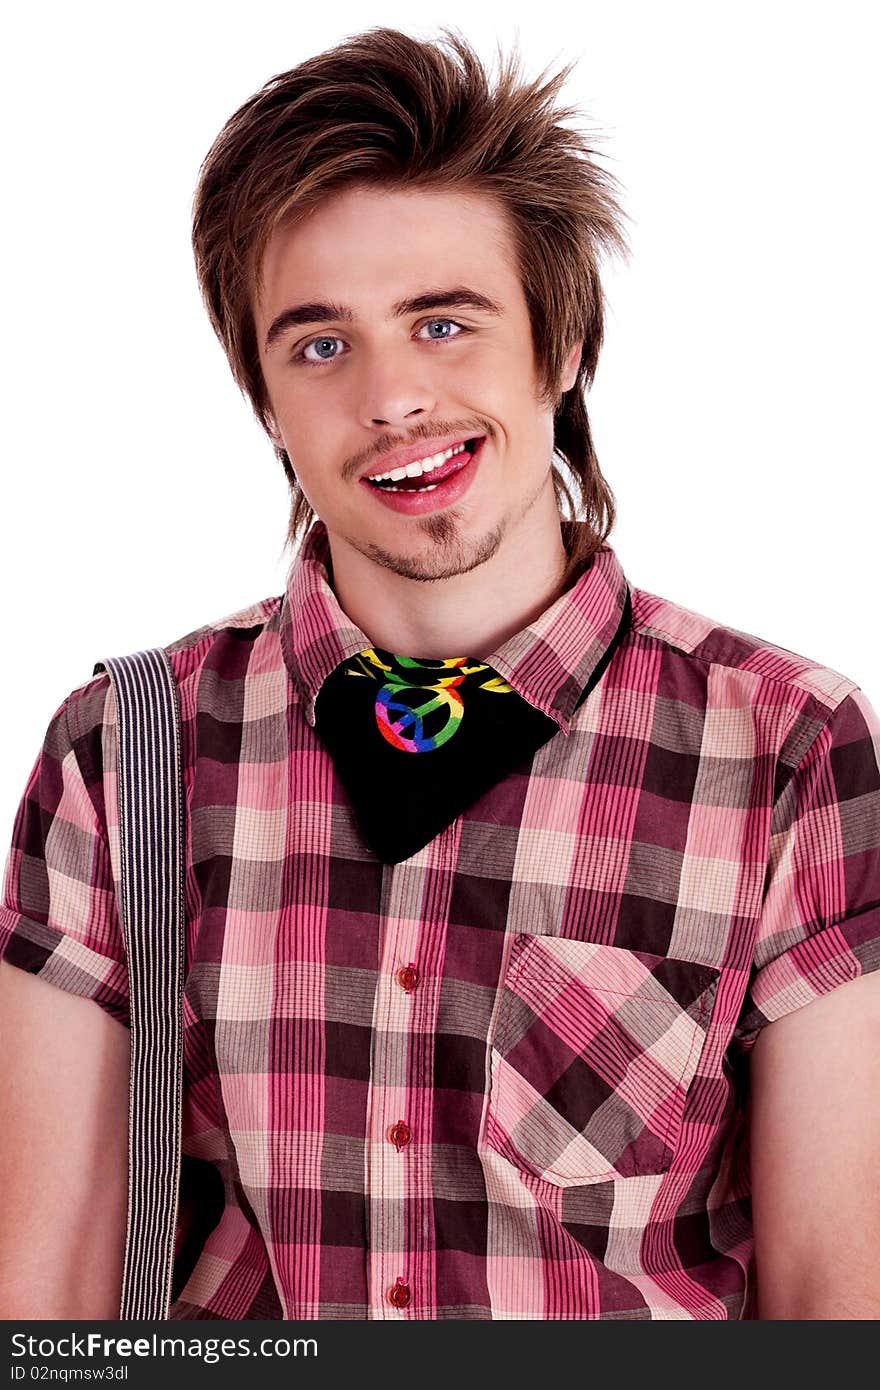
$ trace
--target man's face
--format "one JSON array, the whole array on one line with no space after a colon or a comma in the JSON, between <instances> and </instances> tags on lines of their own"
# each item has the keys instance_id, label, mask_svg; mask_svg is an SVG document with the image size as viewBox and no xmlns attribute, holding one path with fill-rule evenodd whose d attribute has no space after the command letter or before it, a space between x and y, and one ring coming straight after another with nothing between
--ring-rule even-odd
<instances>
[{"instance_id":1,"label":"man's face","mask_svg":"<svg viewBox=\"0 0 880 1390\"><path fill-rule=\"evenodd\" d=\"M253 307L275 438L286 448L304 495L328 529L335 566L345 546L399 574L419 581L446 578L487 562L520 527L530 528L538 541L558 516L552 482L553 406L540 404L528 312L516 267L512 235L502 208L489 196L452 191L353 187L329 197L299 224L273 233L264 259L262 291ZM574 345L560 390L573 385L580 353ZM408 467L406 477L386 478L384 487L367 479ZM414 459L434 464L420 473Z\"/></svg>"}]
</instances>

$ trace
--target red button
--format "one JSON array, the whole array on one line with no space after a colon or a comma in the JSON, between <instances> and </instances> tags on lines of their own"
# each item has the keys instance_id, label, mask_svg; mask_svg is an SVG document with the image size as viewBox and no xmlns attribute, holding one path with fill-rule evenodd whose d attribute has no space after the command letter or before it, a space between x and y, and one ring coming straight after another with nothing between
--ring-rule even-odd
<instances>
[{"instance_id":1,"label":"red button","mask_svg":"<svg viewBox=\"0 0 880 1390\"><path fill-rule=\"evenodd\" d=\"M404 1308L408 1306L411 1300L411 1291L409 1286L402 1278L398 1278L395 1284L389 1290L387 1295L389 1300L395 1307Z\"/></svg>"},{"instance_id":2,"label":"red button","mask_svg":"<svg viewBox=\"0 0 880 1390\"><path fill-rule=\"evenodd\" d=\"M419 973L414 963L409 964L400 968L397 973L397 980L401 987L407 992L411 992L416 986L419 979Z\"/></svg>"},{"instance_id":3,"label":"red button","mask_svg":"<svg viewBox=\"0 0 880 1390\"><path fill-rule=\"evenodd\" d=\"M406 1123L400 1121L390 1128L388 1137L397 1149L399 1151L405 1147L411 1141L412 1135L410 1128Z\"/></svg>"}]
</instances>

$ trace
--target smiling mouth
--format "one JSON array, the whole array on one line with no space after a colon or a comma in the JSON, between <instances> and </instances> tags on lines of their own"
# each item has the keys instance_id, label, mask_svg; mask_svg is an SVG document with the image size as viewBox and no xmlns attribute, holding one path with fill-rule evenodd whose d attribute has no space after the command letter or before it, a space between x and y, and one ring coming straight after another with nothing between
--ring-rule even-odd
<instances>
[{"instance_id":1,"label":"smiling mouth","mask_svg":"<svg viewBox=\"0 0 880 1390\"><path fill-rule=\"evenodd\" d=\"M366 480L370 486L382 491L393 492L431 492L440 484L467 465L484 436L479 436L467 440L444 462L429 469L420 468L420 473L395 479L389 478L376 479L370 478Z\"/></svg>"}]
</instances>

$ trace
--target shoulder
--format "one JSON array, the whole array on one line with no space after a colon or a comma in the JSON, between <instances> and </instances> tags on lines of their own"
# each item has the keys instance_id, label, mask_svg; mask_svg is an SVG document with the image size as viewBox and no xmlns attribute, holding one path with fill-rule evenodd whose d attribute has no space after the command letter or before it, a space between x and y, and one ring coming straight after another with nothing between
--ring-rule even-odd
<instances>
[{"instance_id":1,"label":"shoulder","mask_svg":"<svg viewBox=\"0 0 880 1390\"><path fill-rule=\"evenodd\" d=\"M241 669L244 648L263 639L278 647L278 665L282 662L278 637L279 621L283 596L274 596L260 600L210 621L165 644L156 644L168 657L175 680L182 696L196 687L208 668L233 680ZM73 690L65 699L52 718L67 727L72 742L87 742L106 733L107 726L115 725L115 709L110 675L103 669Z\"/></svg>"},{"instance_id":2,"label":"shoulder","mask_svg":"<svg viewBox=\"0 0 880 1390\"><path fill-rule=\"evenodd\" d=\"M811 701L831 712L859 687L854 680L817 659L786 648L763 636L739 630L721 620L634 586L631 590L632 608L631 633L649 643L657 643L682 657L695 668L716 668L716 673L728 673L732 682L747 688L774 684L788 691L792 697Z\"/></svg>"},{"instance_id":3,"label":"shoulder","mask_svg":"<svg viewBox=\"0 0 880 1390\"><path fill-rule=\"evenodd\" d=\"M696 735L704 751L706 738L721 751L753 747L755 754L766 753L777 759L783 779L822 738L827 741L835 724L846 723L850 710L858 723L868 724L876 716L856 681L820 660L789 649L764 636L751 633L649 591L631 586L632 617L629 637L655 665L654 686L658 700L664 699L684 711L689 722L696 716L698 724Z\"/></svg>"},{"instance_id":4,"label":"shoulder","mask_svg":"<svg viewBox=\"0 0 880 1390\"><path fill-rule=\"evenodd\" d=\"M208 650L214 642L227 634L234 634L237 640L243 636L255 638L264 630L271 628L277 621L282 602L282 595L263 599L212 621L167 644L164 649L171 658L179 657L195 650Z\"/></svg>"}]
</instances>

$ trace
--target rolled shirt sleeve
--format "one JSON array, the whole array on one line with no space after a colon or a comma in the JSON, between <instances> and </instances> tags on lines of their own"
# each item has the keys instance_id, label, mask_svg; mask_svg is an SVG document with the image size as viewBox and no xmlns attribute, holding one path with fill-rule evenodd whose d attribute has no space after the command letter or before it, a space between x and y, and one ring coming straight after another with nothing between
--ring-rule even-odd
<instances>
[{"instance_id":1,"label":"rolled shirt sleeve","mask_svg":"<svg viewBox=\"0 0 880 1390\"><path fill-rule=\"evenodd\" d=\"M856 687L832 712L777 798L772 815L767 875L751 978L734 1038L743 1050L750 1050L762 1028L840 985L880 966L880 718L861 690Z\"/></svg>"},{"instance_id":2,"label":"rolled shirt sleeve","mask_svg":"<svg viewBox=\"0 0 880 1390\"><path fill-rule=\"evenodd\" d=\"M17 811L5 867L0 922L0 958L72 993L91 998L111 1016L129 1027L127 968L108 839L101 754L103 715L109 677L103 675L74 691L53 714Z\"/></svg>"}]
</instances>

